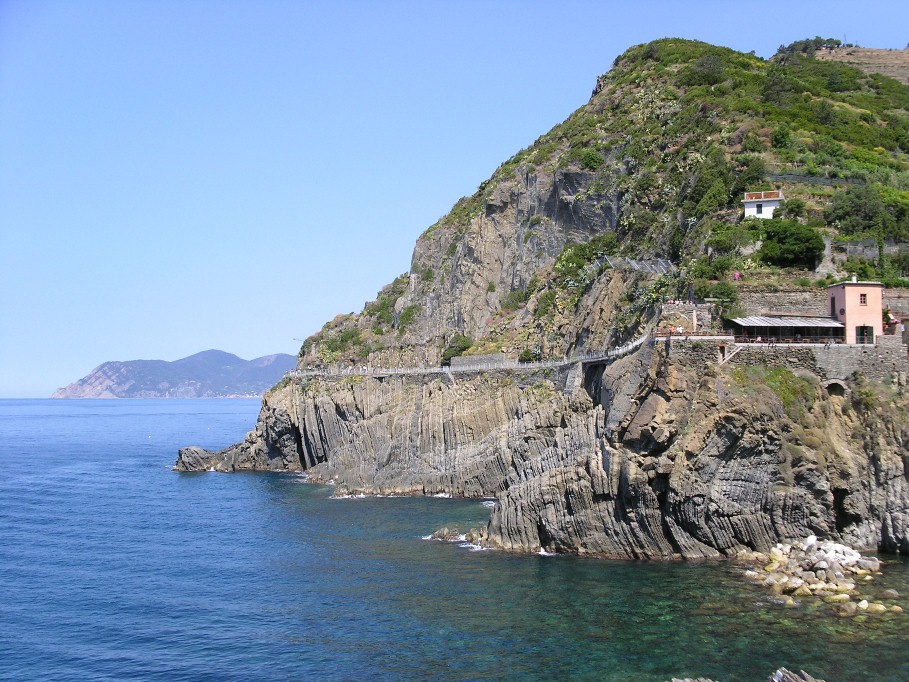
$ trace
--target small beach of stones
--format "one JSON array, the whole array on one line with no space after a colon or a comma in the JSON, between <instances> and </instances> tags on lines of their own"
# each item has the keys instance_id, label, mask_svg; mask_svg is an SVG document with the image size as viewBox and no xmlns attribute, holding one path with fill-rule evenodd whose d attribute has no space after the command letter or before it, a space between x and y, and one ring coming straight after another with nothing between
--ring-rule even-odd
<instances>
[{"instance_id":1,"label":"small beach of stones","mask_svg":"<svg viewBox=\"0 0 909 682\"><path fill-rule=\"evenodd\" d=\"M817 598L827 603L839 605L838 612L843 618L859 614L902 613L903 608L894 602L901 597L895 590L884 590L874 595L871 584L876 575L880 575L881 561L875 557L866 557L850 547L830 541L820 541L814 536L809 536L802 544L777 544L768 554L749 551L740 552L736 559L752 568L745 571L745 577L768 588L773 594L780 595L786 606L797 606L797 598Z\"/></svg>"}]
</instances>

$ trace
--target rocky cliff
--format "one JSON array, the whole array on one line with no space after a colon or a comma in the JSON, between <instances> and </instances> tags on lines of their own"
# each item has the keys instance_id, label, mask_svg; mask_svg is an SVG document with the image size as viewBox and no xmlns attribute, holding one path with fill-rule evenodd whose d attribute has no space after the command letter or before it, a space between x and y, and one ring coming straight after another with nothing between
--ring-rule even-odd
<instances>
[{"instance_id":1,"label":"rocky cliff","mask_svg":"<svg viewBox=\"0 0 909 682\"><path fill-rule=\"evenodd\" d=\"M577 552L624 558L721 556L811 534L862 547L909 550L908 433L899 416L906 403L900 383L842 376L831 394L820 366L800 367L796 355L768 365L745 353L727 363L716 346L703 342L657 342L615 362L585 364L579 391L568 367L450 374L342 374L349 367L435 366L457 354L503 353L543 359L613 346L654 327L665 301L713 290L734 266L755 280L756 263L738 247L755 239L739 222L739 192L762 184L765 158L773 163L796 157L827 163L885 164L878 178L895 178L909 167L901 150L909 147L905 110L909 89L840 65L826 65L846 90L829 88L827 71L797 57L780 64L701 43L670 39L632 48L598 81L588 104L501 166L494 175L418 238L410 271L386 286L359 314L338 316L302 345L297 367L326 373L289 376L265 396L257 425L243 442L215 454L194 447L180 450L176 470L305 470L313 480L336 483L338 493L439 494L497 499L482 542L508 550ZM800 209L817 221L826 194L808 197ZM877 146L873 156L857 140L852 116ZM736 301L737 284L721 281L723 301ZM669 270L650 267L658 258L673 261ZM778 290L777 271L763 275Z\"/></svg>"},{"instance_id":2,"label":"rocky cliff","mask_svg":"<svg viewBox=\"0 0 909 682\"><path fill-rule=\"evenodd\" d=\"M715 347L679 343L675 349L660 341L610 365L587 368L584 391L574 396L564 393L565 374L547 371L459 374L457 380L423 377L295 379L266 397L256 429L242 443L214 454L191 447L180 451L177 470L305 470L314 481L337 483L337 493L426 494L497 498L484 540L490 546L519 551L561 551L625 558L712 557L815 534L862 547L909 551L909 429L899 415L904 399L880 385L856 384L851 397L827 394L815 374L752 365L718 364Z\"/></svg>"},{"instance_id":3,"label":"rocky cliff","mask_svg":"<svg viewBox=\"0 0 909 682\"><path fill-rule=\"evenodd\" d=\"M232 354L216 350L209 350L172 362L157 360L114 361L104 363L78 381L55 391L51 398L205 398L247 396L259 396L271 387L289 370L295 366L295 359L291 355L277 354L246 361Z\"/></svg>"}]
</instances>

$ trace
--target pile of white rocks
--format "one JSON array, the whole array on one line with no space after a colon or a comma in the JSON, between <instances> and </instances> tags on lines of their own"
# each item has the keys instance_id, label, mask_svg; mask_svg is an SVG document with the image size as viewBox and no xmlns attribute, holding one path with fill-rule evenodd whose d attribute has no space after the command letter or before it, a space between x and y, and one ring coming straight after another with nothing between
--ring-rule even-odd
<instances>
[{"instance_id":1,"label":"pile of white rocks","mask_svg":"<svg viewBox=\"0 0 909 682\"><path fill-rule=\"evenodd\" d=\"M866 583L873 581L875 575L880 575L881 561L874 557L864 557L857 551L845 545L829 541L820 542L813 534L800 544L777 544L768 554L746 551L740 553L737 559L753 567L745 572L746 578L768 587L774 594L786 595L785 604L796 605L795 597L821 597L825 602L841 604L840 614L846 616L855 615L860 612L873 613L895 612L900 613L904 610L892 601L900 597L895 590L883 590L875 601L864 598L853 602L854 597L868 591Z\"/></svg>"}]
</instances>

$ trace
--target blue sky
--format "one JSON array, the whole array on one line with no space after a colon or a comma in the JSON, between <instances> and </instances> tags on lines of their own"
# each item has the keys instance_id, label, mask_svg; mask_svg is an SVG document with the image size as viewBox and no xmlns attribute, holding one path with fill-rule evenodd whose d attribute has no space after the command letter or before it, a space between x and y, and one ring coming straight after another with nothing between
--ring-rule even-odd
<instances>
[{"instance_id":1,"label":"blue sky","mask_svg":"<svg viewBox=\"0 0 909 682\"><path fill-rule=\"evenodd\" d=\"M164 0L0 0L0 397L44 397L107 360L176 359L213 347L250 358L277 352L295 353L304 338L337 313L357 311L387 282L408 269L414 239L464 195L469 195L498 165L585 103L598 77L626 47L664 36L695 38L770 57L779 44L814 35L830 36L867 46L904 48L909 40L909 2L885 2L539 2L479 1L351 2Z\"/></svg>"}]
</instances>

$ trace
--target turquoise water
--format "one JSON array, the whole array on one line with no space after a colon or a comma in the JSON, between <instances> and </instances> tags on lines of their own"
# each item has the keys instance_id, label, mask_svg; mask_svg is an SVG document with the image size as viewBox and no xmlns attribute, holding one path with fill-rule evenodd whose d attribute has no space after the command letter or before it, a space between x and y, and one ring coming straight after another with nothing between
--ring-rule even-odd
<instances>
[{"instance_id":1,"label":"turquoise water","mask_svg":"<svg viewBox=\"0 0 909 682\"><path fill-rule=\"evenodd\" d=\"M858 679L909 680L909 614L842 621L826 605L792 610L778 605L726 563L627 563L565 557L517 556L419 539L442 526L482 526L489 513L479 502L441 499L329 499L330 490L285 474L180 474L169 471L180 445L223 446L242 437L254 422L258 401L6 401L0 408L0 679L32 680L135 679L179 680L376 679L478 680L505 679L666 680L674 676L708 676L718 680L763 680L778 666L803 669L830 682ZM909 563L891 560L877 588L892 587L909 596Z\"/></svg>"}]
</instances>

